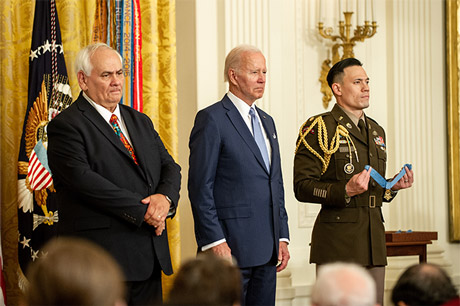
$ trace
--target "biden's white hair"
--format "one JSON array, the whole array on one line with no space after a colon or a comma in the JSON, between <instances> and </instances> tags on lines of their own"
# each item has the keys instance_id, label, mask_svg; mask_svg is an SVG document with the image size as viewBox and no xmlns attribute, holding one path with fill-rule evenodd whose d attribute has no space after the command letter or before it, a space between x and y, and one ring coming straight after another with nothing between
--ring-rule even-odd
<instances>
[{"instance_id":1,"label":"biden's white hair","mask_svg":"<svg viewBox=\"0 0 460 306\"><path fill-rule=\"evenodd\" d=\"M225 60L224 77L225 82L229 81L228 73L229 69L233 69L238 70L240 66L241 59L241 55L246 52L257 53L262 53L260 49L252 45L244 44L242 44L232 49L228 54Z\"/></svg>"}]
</instances>

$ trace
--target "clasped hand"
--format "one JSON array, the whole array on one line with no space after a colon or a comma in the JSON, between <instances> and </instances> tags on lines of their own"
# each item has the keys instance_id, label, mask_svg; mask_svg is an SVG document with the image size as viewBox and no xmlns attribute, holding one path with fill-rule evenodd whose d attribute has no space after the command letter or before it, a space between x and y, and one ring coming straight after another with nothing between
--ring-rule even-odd
<instances>
[{"instance_id":1,"label":"clasped hand","mask_svg":"<svg viewBox=\"0 0 460 306\"><path fill-rule=\"evenodd\" d=\"M156 235L160 236L165 228L165 221L170 208L170 203L163 194L155 194L147 197L141 200L142 203L148 206L146 213L144 217L144 221L151 226L155 227L155 231Z\"/></svg>"}]
</instances>

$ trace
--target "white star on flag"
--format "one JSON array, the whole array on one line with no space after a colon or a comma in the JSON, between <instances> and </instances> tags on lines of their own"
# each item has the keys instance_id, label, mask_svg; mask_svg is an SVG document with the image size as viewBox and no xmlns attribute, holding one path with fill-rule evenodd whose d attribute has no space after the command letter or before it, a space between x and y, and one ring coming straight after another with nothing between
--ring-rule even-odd
<instances>
[{"instance_id":1,"label":"white star on flag","mask_svg":"<svg viewBox=\"0 0 460 306\"><path fill-rule=\"evenodd\" d=\"M32 62L34 58L38 58L37 54L38 50L33 51L32 49L29 56Z\"/></svg>"},{"instance_id":2,"label":"white star on flag","mask_svg":"<svg viewBox=\"0 0 460 306\"><path fill-rule=\"evenodd\" d=\"M42 52L43 54L48 51L49 53L51 46L51 45L48 40L46 40L42 47L43 48L43 52Z\"/></svg>"}]
</instances>

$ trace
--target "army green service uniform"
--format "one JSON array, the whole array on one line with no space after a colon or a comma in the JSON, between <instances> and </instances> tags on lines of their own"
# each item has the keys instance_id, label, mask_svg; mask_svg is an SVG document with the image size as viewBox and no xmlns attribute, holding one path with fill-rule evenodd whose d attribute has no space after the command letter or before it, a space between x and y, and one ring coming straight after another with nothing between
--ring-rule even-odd
<instances>
[{"instance_id":1,"label":"army green service uniform","mask_svg":"<svg viewBox=\"0 0 460 306\"><path fill-rule=\"evenodd\" d=\"M301 129L298 141L294 163L294 189L296 198L302 202L317 203L321 204L321 209L315 223L312 234L311 245L310 263L323 264L337 261L352 262L365 266L382 266L387 264L386 254L384 221L381 209L382 201L390 202L397 193L386 191L371 178L368 189L365 193L351 197L346 197L345 186L352 176L364 170L364 165L369 165L385 177L387 155L385 141L385 133L382 127L369 117L365 117L367 128L367 139L363 136L358 128L340 107L336 104L331 111L320 115L322 119L315 126L311 126L319 116L308 119ZM336 148L335 152L331 154L329 163L325 151ZM338 125L341 133L335 137ZM322 140L324 146L321 147L318 135ZM325 124L320 128L320 122ZM310 149L305 144L309 145Z\"/></svg>"}]
</instances>

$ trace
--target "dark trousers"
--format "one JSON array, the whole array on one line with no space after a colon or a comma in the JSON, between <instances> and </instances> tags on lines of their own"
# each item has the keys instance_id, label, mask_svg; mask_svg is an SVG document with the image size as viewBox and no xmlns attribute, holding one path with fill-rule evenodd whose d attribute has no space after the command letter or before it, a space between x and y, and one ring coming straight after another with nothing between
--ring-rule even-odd
<instances>
[{"instance_id":1,"label":"dark trousers","mask_svg":"<svg viewBox=\"0 0 460 306\"><path fill-rule=\"evenodd\" d=\"M130 281L126 282L127 296L127 301L128 305L162 305L162 293L161 272L161 268L159 262L155 259L154 269L149 279L141 281Z\"/></svg>"},{"instance_id":2,"label":"dark trousers","mask_svg":"<svg viewBox=\"0 0 460 306\"><path fill-rule=\"evenodd\" d=\"M242 275L243 294L242 299L242 306L265 305L263 306L275 305L276 287L276 266L269 262L268 264L260 266L245 268L240 268Z\"/></svg>"}]
</instances>

